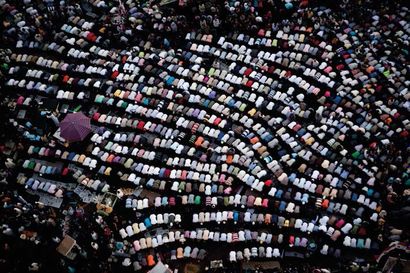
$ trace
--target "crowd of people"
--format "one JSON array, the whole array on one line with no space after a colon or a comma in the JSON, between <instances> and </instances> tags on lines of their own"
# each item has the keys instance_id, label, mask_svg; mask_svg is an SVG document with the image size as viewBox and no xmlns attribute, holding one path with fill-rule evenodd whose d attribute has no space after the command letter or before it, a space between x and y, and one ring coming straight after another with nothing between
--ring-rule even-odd
<instances>
[{"instance_id":1,"label":"crowd of people","mask_svg":"<svg viewBox=\"0 0 410 273\"><path fill-rule=\"evenodd\" d=\"M0 225L0 272L148 272L161 262L172 272L185 272L187 265L196 265L201 272L241 272L243 265L255 262L254 272L402 272L409 258L410 188L409 157L410 11L401 1L311 1L306 0L198 1L184 0L168 3L162 1L72 0L0 0L1 35L0 46L0 158ZM68 113L81 113L90 119L92 132L81 141L66 141L61 135L61 122ZM68 237L75 240L75 245L66 256L58 250ZM281 267L266 269L270 261L278 261Z\"/></svg>"}]
</instances>

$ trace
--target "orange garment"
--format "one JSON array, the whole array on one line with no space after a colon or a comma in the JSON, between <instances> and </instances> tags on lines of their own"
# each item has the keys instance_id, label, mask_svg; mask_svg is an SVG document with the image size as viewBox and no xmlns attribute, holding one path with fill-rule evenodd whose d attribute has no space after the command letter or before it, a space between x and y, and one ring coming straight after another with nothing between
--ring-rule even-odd
<instances>
[{"instance_id":1,"label":"orange garment","mask_svg":"<svg viewBox=\"0 0 410 273\"><path fill-rule=\"evenodd\" d=\"M203 143L204 139L202 136L199 136L195 142L195 146L199 147Z\"/></svg>"},{"instance_id":2,"label":"orange garment","mask_svg":"<svg viewBox=\"0 0 410 273\"><path fill-rule=\"evenodd\" d=\"M252 137L254 138L250 139L250 142L253 144L255 144L259 142L259 138L257 137Z\"/></svg>"},{"instance_id":3,"label":"orange garment","mask_svg":"<svg viewBox=\"0 0 410 273\"><path fill-rule=\"evenodd\" d=\"M153 255L148 255L147 258L147 263L149 267L150 265L150 267L155 265L155 260Z\"/></svg>"}]
</instances>

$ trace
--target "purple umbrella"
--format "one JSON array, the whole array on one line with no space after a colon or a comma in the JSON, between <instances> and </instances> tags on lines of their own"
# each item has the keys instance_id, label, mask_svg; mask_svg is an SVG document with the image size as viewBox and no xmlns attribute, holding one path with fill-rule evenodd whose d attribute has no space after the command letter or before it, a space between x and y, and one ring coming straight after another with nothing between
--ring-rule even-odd
<instances>
[{"instance_id":1,"label":"purple umbrella","mask_svg":"<svg viewBox=\"0 0 410 273\"><path fill-rule=\"evenodd\" d=\"M67 140L68 142L81 141L85 139L91 131L90 119L81 112L73 113L68 114L60 123L60 136Z\"/></svg>"}]
</instances>

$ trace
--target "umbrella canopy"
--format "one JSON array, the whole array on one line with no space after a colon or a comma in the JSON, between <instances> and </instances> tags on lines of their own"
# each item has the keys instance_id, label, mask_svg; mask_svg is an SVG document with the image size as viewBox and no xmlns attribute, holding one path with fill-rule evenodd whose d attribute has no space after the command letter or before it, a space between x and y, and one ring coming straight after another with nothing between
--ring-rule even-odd
<instances>
[{"instance_id":1,"label":"umbrella canopy","mask_svg":"<svg viewBox=\"0 0 410 273\"><path fill-rule=\"evenodd\" d=\"M81 141L86 138L91 131L90 119L81 112L71 113L66 116L60 123L60 136L70 142Z\"/></svg>"}]
</instances>

